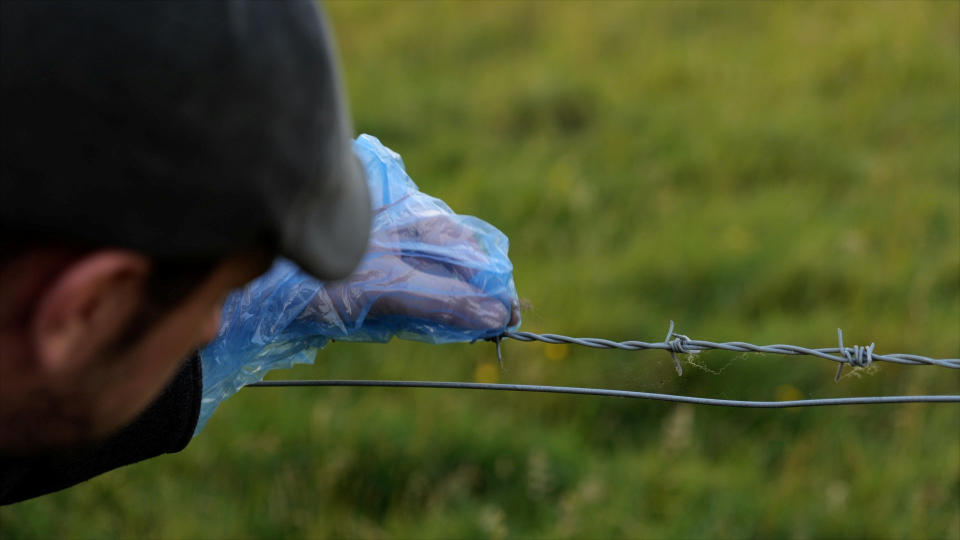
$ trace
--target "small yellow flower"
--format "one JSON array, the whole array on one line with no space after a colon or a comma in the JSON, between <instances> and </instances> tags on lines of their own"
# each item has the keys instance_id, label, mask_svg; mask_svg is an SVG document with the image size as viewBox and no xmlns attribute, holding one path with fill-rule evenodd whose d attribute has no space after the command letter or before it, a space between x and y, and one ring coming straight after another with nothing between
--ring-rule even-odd
<instances>
[{"instance_id":1,"label":"small yellow flower","mask_svg":"<svg viewBox=\"0 0 960 540\"><path fill-rule=\"evenodd\" d=\"M544 343L544 353L547 358L554 361L560 361L566 358L569 352L569 345L563 344L550 344Z\"/></svg>"},{"instance_id":2,"label":"small yellow flower","mask_svg":"<svg viewBox=\"0 0 960 540\"><path fill-rule=\"evenodd\" d=\"M474 381L480 383L497 383L499 380L500 371L498 365L488 362L482 362L476 366L474 374Z\"/></svg>"},{"instance_id":3,"label":"small yellow flower","mask_svg":"<svg viewBox=\"0 0 960 540\"><path fill-rule=\"evenodd\" d=\"M793 401L803 399L804 395L800 390L793 386L788 384L778 385L776 389L776 399L779 401Z\"/></svg>"}]
</instances>

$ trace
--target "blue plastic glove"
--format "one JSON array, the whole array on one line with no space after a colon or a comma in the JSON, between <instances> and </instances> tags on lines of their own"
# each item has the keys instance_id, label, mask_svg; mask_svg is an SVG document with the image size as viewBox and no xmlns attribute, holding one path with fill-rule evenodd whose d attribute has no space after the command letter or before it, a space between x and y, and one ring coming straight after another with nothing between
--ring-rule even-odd
<instances>
[{"instance_id":1,"label":"blue plastic glove","mask_svg":"<svg viewBox=\"0 0 960 540\"><path fill-rule=\"evenodd\" d=\"M368 252L354 273L344 281L321 283L303 272L290 261L278 259L267 273L228 297L218 335L201 353L203 369L203 394L200 417L195 434L202 429L218 404L247 384L260 380L270 369L287 368L297 363L312 363L318 349L324 347L330 340L386 342L394 336L432 343L466 342L498 335L519 326L518 304L506 237L494 227L474 217L457 215L442 201L422 193L406 173L400 156L371 136L361 134L353 148L364 164L375 213Z\"/></svg>"}]
</instances>

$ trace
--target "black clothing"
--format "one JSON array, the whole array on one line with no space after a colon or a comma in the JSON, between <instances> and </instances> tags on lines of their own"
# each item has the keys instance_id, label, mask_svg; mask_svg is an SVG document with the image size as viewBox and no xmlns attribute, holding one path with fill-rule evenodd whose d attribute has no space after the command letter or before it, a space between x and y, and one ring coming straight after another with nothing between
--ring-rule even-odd
<instances>
[{"instance_id":1,"label":"black clothing","mask_svg":"<svg viewBox=\"0 0 960 540\"><path fill-rule=\"evenodd\" d=\"M39 456L21 457L0 456L0 505L10 504L66 488L113 469L167 453L174 453L183 449L191 440L199 415L202 392L202 379L199 355L195 354L185 364L162 394L132 423L105 441L77 449Z\"/></svg>"}]
</instances>

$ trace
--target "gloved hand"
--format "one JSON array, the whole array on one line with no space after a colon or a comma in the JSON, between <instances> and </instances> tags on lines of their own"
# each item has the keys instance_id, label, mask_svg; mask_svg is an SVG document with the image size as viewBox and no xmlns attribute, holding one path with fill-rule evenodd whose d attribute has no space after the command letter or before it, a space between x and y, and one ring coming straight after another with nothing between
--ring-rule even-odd
<instances>
[{"instance_id":1,"label":"gloved hand","mask_svg":"<svg viewBox=\"0 0 960 540\"><path fill-rule=\"evenodd\" d=\"M474 240L469 230L445 216L438 216L413 222L408 226L377 231L372 239L369 254L354 273L343 281L327 283L310 302L307 309L336 324L326 334L346 341L387 341L393 333L411 339L435 342L474 339L494 329L500 331L520 321L516 300L506 290L494 295L484 289L484 283L476 281L481 268L488 263L482 246ZM401 243L414 243L437 250L430 254L423 252L405 252L397 248ZM450 251L463 250L464 258L451 257L444 261L438 260L445 249ZM469 332L469 336L437 336L438 331Z\"/></svg>"},{"instance_id":2,"label":"gloved hand","mask_svg":"<svg viewBox=\"0 0 960 540\"><path fill-rule=\"evenodd\" d=\"M330 340L387 342L394 336L433 343L463 342L495 336L519 326L518 301L507 251L508 239L497 229L477 218L456 215L444 202L420 192L405 171L400 156L383 146L376 138L362 134L353 146L364 165L375 213L368 252L355 272L344 281L321 283L303 272L290 262L279 258L268 272L228 298L217 338L201 352L204 387L198 433L220 402L246 384L262 379L267 371L313 361L316 351Z\"/></svg>"}]
</instances>

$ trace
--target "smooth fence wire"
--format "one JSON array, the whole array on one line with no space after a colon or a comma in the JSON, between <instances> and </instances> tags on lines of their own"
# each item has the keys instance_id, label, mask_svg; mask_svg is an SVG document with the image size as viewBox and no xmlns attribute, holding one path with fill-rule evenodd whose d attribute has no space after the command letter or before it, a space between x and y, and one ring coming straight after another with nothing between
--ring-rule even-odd
<instances>
[{"instance_id":1,"label":"smooth fence wire","mask_svg":"<svg viewBox=\"0 0 960 540\"><path fill-rule=\"evenodd\" d=\"M939 403L960 402L960 395L865 396L837 398L827 398L781 401L755 401L735 400L609 389L536 385L439 381L357 380L274 380L249 384L248 387L383 387L463 389L512 391L589 395L641 399L718 406L745 408L789 408L846 405L913 403Z\"/></svg>"},{"instance_id":2,"label":"smooth fence wire","mask_svg":"<svg viewBox=\"0 0 960 540\"><path fill-rule=\"evenodd\" d=\"M868 404L925 403L960 403L960 395L932 395L866 396L775 401L748 401L599 388L448 381L348 380L276 380L259 382L246 385L252 387L385 387L489 390L591 395L688 403L703 405L750 408L784 408ZM579 338L556 334L539 334L528 332L507 332L490 340L496 342L498 359L502 366L501 341L506 338L525 342L537 341L552 344L571 344L594 348L629 350L664 350L670 352L679 375L683 371L676 354L695 354L707 350L814 356L838 362L837 380L844 365L855 367L866 367L875 360L908 365L931 365L956 369L960 368L960 359L937 359L911 354L874 354L874 345L844 347L842 331L838 329L838 348L809 348L792 345L756 345L744 342L716 342L692 339L684 335L674 333L674 324L672 320L666 337L662 342L625 341L618 342L600 338Z\"/></svg>"}]
</instances>

